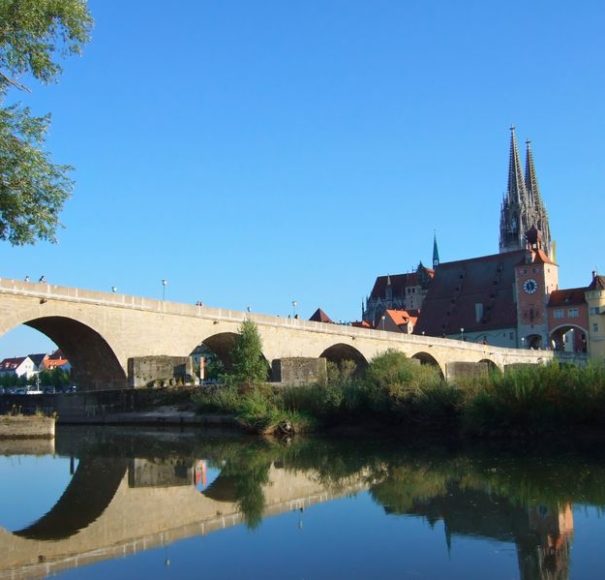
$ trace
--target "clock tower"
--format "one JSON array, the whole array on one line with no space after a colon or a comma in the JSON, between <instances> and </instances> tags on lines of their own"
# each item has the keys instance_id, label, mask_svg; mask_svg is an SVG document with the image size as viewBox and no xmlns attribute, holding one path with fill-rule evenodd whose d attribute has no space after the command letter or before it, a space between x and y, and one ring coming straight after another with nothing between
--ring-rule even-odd
<instances>
[{"instance_id":1,"label":"clock tower","mask_svg":"<svg viewBox=\"0 0 605 580\"><path fill-rule=\"evenodd\" d=\"M548 322L546 309L551 292L558 289L558 267L548 256L544 251L541 232L533 226L526 234L527 248L521 261L515 268L515 292L517 307L517 325L518 347L523 348L548 348L549 344Z\"/></svg>"}]
</instances>

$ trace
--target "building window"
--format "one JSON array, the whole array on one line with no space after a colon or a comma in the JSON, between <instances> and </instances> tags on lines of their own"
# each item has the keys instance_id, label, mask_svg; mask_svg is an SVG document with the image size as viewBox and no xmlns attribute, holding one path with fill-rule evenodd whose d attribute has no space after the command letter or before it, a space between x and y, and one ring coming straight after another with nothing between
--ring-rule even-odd
<instances>
[{"instance_id":1,"label":"building window","mask_svg":"<svg viewBox=\"0 0 605 580\"><path fill-rule=\"evenodd\" d=\"M572 308L568 309L568 317L571 318L575 318L579 317L579 309L577 308Z\"/></svg>"},{"instance_id":2,"label":"building window","mask_svg":"<svg viewBox=\"0 0 605 580\"><path fill-rule=\"evenodd\" d=\"M483 312L484 312L482 303L475 303L475 314L476 322L480 322L482 320L483 316Z\"/></svg>"},{"instance_id":3,"label":"building window","mask_svg":"<svg viewBox=\"0 0 605 580\"><path fill-rule=\"evenodd\" d=\"M553 317L556 319L562 319L564 316L564 310L562 309L556 309L555 311L554 309Z\"/></svg>"},{"instance_id":4,"label":"building window","mask_svg":"<svg viewBox=\"0 0 605 580\"><path fill-rule=\"evenodd\" d=\"M590 307L590 314L595 314L595 315L599 314L599 310L600 310L598 306L596 307Z\"/></svg>"},{"instance_id":5,"label":"building window","mask_svg":"<svg viewBox=\"0 0 605 580\"><path fill-rule=\"evenodd\" d=\"M593 323L592 328L593 332L599 332L599 327L598 323Z\"/></svg>"}]
</instances>

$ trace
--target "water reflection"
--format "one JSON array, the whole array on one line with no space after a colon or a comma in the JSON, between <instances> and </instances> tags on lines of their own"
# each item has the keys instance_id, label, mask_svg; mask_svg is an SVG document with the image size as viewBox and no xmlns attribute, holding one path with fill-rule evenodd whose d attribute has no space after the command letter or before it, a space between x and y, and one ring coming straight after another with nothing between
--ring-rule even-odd
<instances>
[{"instance_id":1,"label":"water reflection","mask_svg":"<svg viewBox=\"0 0 605 580\"><path fill-rule=\"evenodd\" d=\"M605 470L602 458L580 452L547 455L537 452L530 456L495 448L476 450L411 448L396 442L305 440L283 443L235 437L200 438L194 435L112 430L64 429L58 433L56 453L78 459L71 481L50 511L25 528L12 532L0 528L0 553L8 555L0 564L0 577L24 577L45 575L90 562L105 560L244 523L249 529L257 529L265 517L303 509L311 505L365 491L389 518L420 517L434 527L439 521L444 525L443 548L451 551L453 536L478 538L515 545L520 578L568 578L570 569L570 550L574 535L573 502L602 506L605 502ZM0 449L0 454L11 455L11 449Z\"/></svg>"}]
</instances>

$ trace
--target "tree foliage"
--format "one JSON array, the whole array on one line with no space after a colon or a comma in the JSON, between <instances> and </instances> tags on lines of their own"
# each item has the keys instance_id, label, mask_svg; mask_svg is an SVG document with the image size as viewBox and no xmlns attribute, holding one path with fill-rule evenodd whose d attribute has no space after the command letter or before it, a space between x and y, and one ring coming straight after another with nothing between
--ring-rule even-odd
<instances>
[{"instance_id":1,"label":"tree foliage","mask_svg":"<svg viewBox=\"0 0 605 580\"><path fill-rule=\"evenodd\" d=\"M11 89L29 91L18 79L25 74L45 83L55 80L61 72L59 58L72 54L78 54L89 38L92 21L85 0L0 0L0 240L7 240L14 245L31 244L38 240L55 241L56 230L59 225L59 214L74 185L69 176L70 166L53 164L44 148L46 132L50 121L50 115L34 116L28 108L18 103L6 104Z\"/></svg>"},{"instance_id":2,"label":"tree foliage","mask_svg":"<svg viewBox=\"0 0 605 580\"><path fill-rule=\"evenodd\" d=\"M262 342L256 324L250 320L245 320L241 326L232 351L232 365L231 370L228 374L230 380L240 385L250 386L267 380L267 364L262 353Z\"/></svg>"}]
</instances>

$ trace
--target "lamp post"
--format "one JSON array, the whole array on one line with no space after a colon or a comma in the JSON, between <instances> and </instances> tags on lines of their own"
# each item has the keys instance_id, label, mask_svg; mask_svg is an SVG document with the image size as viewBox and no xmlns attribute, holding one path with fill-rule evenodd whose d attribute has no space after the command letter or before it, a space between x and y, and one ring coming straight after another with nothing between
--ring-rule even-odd
<instances>
[{"instance_id":1,"label":"lamp post","mask_svg":"<svg viewBox=\"0 0 605 580\"><path fill-rule=\"evenodd\" d=\"M385 321L386 317L387 316L383 315L381 317L381 327L383 331L385 327Z\"/></svg>"},{"instance_id":2,"label":"lamp post","mask_svg":"<svg viewBox=\"0 0 605 580\"><path fill-rule=\"evenodd\" d=\"M162 288L162 301L166 300L165 299L166 287L168 283L169 282L165 279L163 279L161 280Z\"/></svg>"},{"instance_id":3,"label":"lamp post","mask_svg":"<svg viewBox=\"0 0 605 580\"><path fill-rule=\"evenodd\" d=\"M117 288L116 286L112 286L111 289L112 293L117 293Z\"/></svg>"},{"instance_id":4,"label":"lamp post","mask_svg":"<svg viewBox=\"0 0 605 580\"><path fill-rule=\"evenodd\" d=\"M460 329L461 337L461 341L464 341L464 329L462 326Z\"/></svg>"},{"instance_id":5,"label":"lamp post","mask_svg":"<svg viewBox=\"0 0 605 580\"><path fill-rule=\"evenodd\" d=\"M297 300L292 300L291 305L292 303L292 306L293 318L297 318L297 314L296 309L298 304Z\"/></svg>"}]
</instances>

